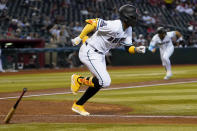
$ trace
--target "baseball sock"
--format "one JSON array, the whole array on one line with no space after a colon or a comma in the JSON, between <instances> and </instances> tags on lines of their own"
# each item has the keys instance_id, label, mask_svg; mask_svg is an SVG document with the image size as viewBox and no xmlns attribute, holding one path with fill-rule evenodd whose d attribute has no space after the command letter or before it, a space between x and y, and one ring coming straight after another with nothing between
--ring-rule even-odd
<instances>
[{"instance_id":1,"label":"baseball sock","mask_svg":"<svg viewBox=\"0 0 197 131\"><path fill-rule=\"evenodd\" d=\"M171 65L170 61L168 61L165 67L167 72L167 73L171 73Z\"/></svg>"},{"instance_id":2,"label":"baseball sock","mask_svg":"<svg viewBox=\"0 0 197 131\"><path fill-rule=\"evenodd\" d=\"M81 98L75 103L78 105L82 105L89 99L97 93L100 89L99 87L95 88L96 87L88 87L88 88Z\"/></svg>"},{"instance_id":3,"label":"baseball sock","mask_svg":"<svg viewBox=\"0 0 197 131\"><path fill-rule=\"evenodd\" d=\"M89 99L93 96L100 90L101 86L100 86L97 78L95 77L93 77L92 82L93 82L95 86L93 87L89 87L83 95L76 103L78 105L82 105Z\"/></svg>"},{"instance_id":4,"label":"baseball sock","mask_svg":"<svg viewBox=\"0 0 197 131\"><path fill-rule=\"evenodd\" d=\"M79 76L78 81L80 84L92 87L94 87L94 83L92 81L93 77L80 77Z\"/></svg>"}]
</instances>

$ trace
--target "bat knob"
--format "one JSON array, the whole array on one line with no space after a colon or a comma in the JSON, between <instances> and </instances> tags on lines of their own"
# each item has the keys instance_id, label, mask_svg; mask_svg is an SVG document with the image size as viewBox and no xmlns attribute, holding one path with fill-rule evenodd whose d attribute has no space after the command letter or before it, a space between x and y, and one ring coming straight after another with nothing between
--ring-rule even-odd
<instances>
[{"instance_id":1,"label":"bat knob","mask_svg":"<svg viewBox=\"0 0 197 131\"><path fill-rule=\"evenodd\" d=\"M23 91L26 92L27 90L27 88L23 88Z\"/></svg>"}]
</instances>

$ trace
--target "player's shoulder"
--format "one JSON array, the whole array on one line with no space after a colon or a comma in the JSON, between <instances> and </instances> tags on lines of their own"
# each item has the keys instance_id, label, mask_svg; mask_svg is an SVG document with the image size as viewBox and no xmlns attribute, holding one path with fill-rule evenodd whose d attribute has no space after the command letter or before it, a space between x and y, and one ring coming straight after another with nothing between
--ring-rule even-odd
<instances>
[{"instance_id":1,"label":"player's shoulder","mask_svg":"<svg viewBox=\"0 0 197 131\"><path fill-rule=\"evenodd\" d=\"M168 33L167 31L167 35L171 37L175 35L176 35L176 31L169 31Z\"/></svg>"},{"instance_id":2,"label":"player's shoulder","mask_svg":"<svg viewBox=\"0 0 197 131\"><path fill-rule=\"evenodd\" d=\"M171 34L176 33L176 31L168 31L167 34Z\"/></svg>"},{"instance_id":3,"label":"player's shoulder","mask_svg":"<svg viewBox=\"0 0 197 131\"><path fill-rule=\"evenodd\" d=\"M159 35L157 34L155 34L152 38L152 40L156 40L159 39Z\"/></svg>"},{"instance_id":4,"label":"player's shoulder","mask_svg":"<svg viewBox=\"0 0 197 131\"><path fill-rule=\"evenodd\" d=\"M122 24L120 20L107 20L105 21L107 24L108 28L110 28L113 32L117 32L120 31L121 27L122 29Z\"/></svg>"},{"instance_id":5,"label":"player's shoulder","mask_svg":"<svg viewBox=\"0 0 197 131\"><path fill-rule=\"evenodd\" d=\"M121 26L121 21L119 20L105 20L105 22L106 22L110 25L108 26L113 26L117 27Z\"/></svg>"}]
</instances>

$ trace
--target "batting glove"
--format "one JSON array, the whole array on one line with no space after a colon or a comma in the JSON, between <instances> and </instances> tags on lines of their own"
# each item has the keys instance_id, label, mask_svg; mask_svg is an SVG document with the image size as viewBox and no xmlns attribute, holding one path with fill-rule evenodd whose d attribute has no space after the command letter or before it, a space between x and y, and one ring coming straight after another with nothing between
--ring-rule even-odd
<instances>
[{"instance_id":1,"label":"batting glove","mask_svg":"<svg viewBox=\"0 0 197 131\"><path fill-rule=\"evenodd\" d=\"M75 46L79 44L82 40L79 36L73 39L71 39L72 45Z\"/></svg>"},{"instance_id":2,"label":"batting glove","mask_svg":"<svg viewBox=\"0 0 197 131\"><path fill-rule=\"evenodd\" d=\"M145 51L146 47L144 46L140 46L135 48L136 50L136 52L141 53L143 53L144 54L146 50Z\"/></svg>"}]
</instances>

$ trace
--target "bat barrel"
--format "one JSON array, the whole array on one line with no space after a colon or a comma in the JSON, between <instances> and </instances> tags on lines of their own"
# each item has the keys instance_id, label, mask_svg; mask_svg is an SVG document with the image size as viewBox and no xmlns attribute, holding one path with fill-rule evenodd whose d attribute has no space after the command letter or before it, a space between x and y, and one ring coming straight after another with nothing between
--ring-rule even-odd
<instances>
[{"instance_id":1,"label":"bat barrel","mask_svg":"<svg viewBox=\"0 0 197 131\"><path fill-rule=\"evenodd\" d=\"M24 94L27 90L27 88L24 88L22 93L14 105L10 110L8 114L6 116L4 120L5 125L6 124L9 123L9 122L13 115L16 109Z\"/></svg>"}]
</instances>

